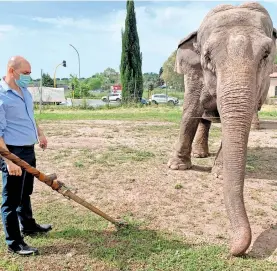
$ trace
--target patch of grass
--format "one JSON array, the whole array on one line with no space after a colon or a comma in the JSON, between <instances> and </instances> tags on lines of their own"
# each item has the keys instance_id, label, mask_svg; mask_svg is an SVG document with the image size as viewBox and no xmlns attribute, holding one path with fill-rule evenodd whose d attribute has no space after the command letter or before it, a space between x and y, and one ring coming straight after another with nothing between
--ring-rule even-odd
<instances>
[{"instance_id":1,"label":"patch of grass","mask_svg":"<svg viewBox=\"0 0 277 271\"><path fill-rule=\"evenodd\" d=\"M259 160L258 156L254 155L248 155L247 157L246 170L249 172L254 172L258 170L259 168Z\"/></svg>"},{"instance_id":2,"label":"patch of grass","mask_svg":"<svg viewBox=\"0 0 277 271\"><path fill-rule=\"evenodd\" d=\"M176 184L174 188L178 190L179 189L180 189L184 187L180 184Z\"/></svg>"},{"instance_id":3,"label":"patch of grass","mask_svg":"<svg viewBox=\"0 0 277 271\"><path fill-rule=\"evenodd\" d=\"M277 119L277 108L276 106L272 106L268 105L264 107L258 114L260 118L273 119Z\"/></svg>"},{"instance_id":4,"label":"patch of grass","mask_svg":"<svg viewBox=\"0 0 277 271\"><path fill-rule=\"evenodd\" d=\"M210 129L210 135L208 135L212 138L210 139L216 139L216 140L220 138L222 133L221 130L221 128L216 127L212 125Z\"/></svg>"},{"instance_id":5,"label":"patch of grass","mask_svg":"<svg viewBox=\"0 0 277 271\"><path fill-rule=\"evenodd\" d=\"M153 121L163 121L172 122L178 124L181 122L182 112L182 106L174 106L174 107L163 105L157 106L149 106L145 107L137 106L121 106L117 107L109 106L105 106L98 108L83 109L79 108L64 108L56 106L52 108L45 107L41 114L39 114L39 110L35 109L35 116L36 120L77 120L116 120ZM277 119L277 107L275 106L265 105L259 113L259 117L262 119ZM220 136L220 129L211 129L211 135L217 138Z\"/></svg>"},{"instance_id":6,"label":"patch of grass","mask_svg":"<svg viewBox=\"0 0 277 271\"><path fill-rule=\"evenodd\" d=\"M84 167L84 166L83 162L79 161L75 161L74 165L76 165L74 166L80 168Z\"/></svg>"},{"instance_id":7,"label":"patch of grass","mask_svg":"<svg viewBox=\"0 0 277 271\"><path fill-rule=\"evenodd\" d=\"M61 149L58 154L57 153L54 157L53 155L53 159L58 160L63 159L70 156L72 152L72 150L70 149Z\"/></svg>"},{"instance_id":8,"label":"patch of grass","mask_svg":"<svg viewBox=\"0 0 277 271\"><path fill-rule=\"evenodd\" d=\"M258 208L254 210L253 213L255 216L256 218L256 216L259 217L260 216L267 217L267 213L263 210L259 208Z\"/></svg>"},{"instance_id":9,"label":"patch of grass","mask_svg":"<svg viewBox=\"0 0 277 271\"><path fill-rule=\"evenodd\" d=\"M108 222L102 218L82 207L76 207L75 203L68 200L67 204L52 202L36 208L36 219L40 222L49 222L53 224L53 230L46 235L25 238L26 242L40 250L40 256L27 258L21 257L7 257L4 252L6 248L3 241L3 234L1 234L2 239L0 245L0 269L10 271L33 270L56 270L58 260L60 270L98 270L97 266L101 265L103 270L132 270L141 271L145 270L170 271L177 270L198 271L215 270L219 271L234 270L276 270L276 264L251 258L234 258L228 259L228 249L224 246L209 245L207 244L195 245L175 235L150 229L146 225L136 221L129 217L124 218L128 223L129 227L117 230L108 226Z\"/></svg>"},{"instance_id":10,"label":"patch of grass","mask_svg":"<svg viewBox=\"0 0 277 271\"><path fill-rule=\"evenodd\" d=\"M133 161L138 162L145 161L155 157L155 154L151 152L144 150L140 150L128 147L129 146L119 145L120 146L113 147L109 147L106 151L98 153L95 153L91 151L87 150L83 150L83 159L84 163L93 163L111 165L115 165L116 160L116 164L120 164L125 163L129 161Z\"/></svg>"},{"instance_id":11,"label":"patch of grass","mask_svg":"<svg viewBox=\"0 0 277 271\"><path fill-rule=\"evenodd\" d=\"M11 271L23 271L24 269L18 265L8 260L2 259L0 259L0 270Z\"/></svg>"},{"instance_id":12,"label":"patch of grass","mask_svg":"<svg viewBox=\"0 0 277 271\"><path fill-rule=\"evenodd\" d=\"M44 110L40 115L39 111L35 111L35 118L38 120L95 120L138 120L161 121L166 121L178 123L181 121L182 110L181 107L170 107L162 106L158 108L146 107L148 108L125 108L123 107L107 109L81 110L74 109L60 110L56 109L52 111L48 110Z\"/></svg>"}]
</instances>

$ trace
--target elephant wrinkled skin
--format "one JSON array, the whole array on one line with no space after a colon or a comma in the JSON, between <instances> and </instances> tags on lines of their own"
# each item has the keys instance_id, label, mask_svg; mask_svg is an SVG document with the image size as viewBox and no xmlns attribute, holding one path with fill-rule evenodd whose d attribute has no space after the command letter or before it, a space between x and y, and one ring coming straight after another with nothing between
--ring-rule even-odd
<instances>
[{"instance_id":1,"label":"elephant wrinkled skin","mask_svg":"<svg viewBox=\"0 0 277 271\"><path fill-rule=\"evenodd\" d=\"M239 6L225 5L220 5L209 12L204 19L198 30L192 33L180 42L177 52L175 70L179 73L184 74L185 92L183 112L178 141L175 146L173 154L168 163L169 168L182 170L192 168L191 153L199 157L204 157L208 155L207 139L210 122L215 117L220 117L222 129L222 145L217 157L222 159L222 174L224 186L224 201L232 229L232 236L230 253L236 256L243 255L250 245L252 236L247 214L245 208L243 194L248 139L252 121L266 98L269 87L270 74L273 70L273 65L276 52L276 30L273 26L270 16L265 8L257 3L245 3Z\"/></svg>"}]
</instances>

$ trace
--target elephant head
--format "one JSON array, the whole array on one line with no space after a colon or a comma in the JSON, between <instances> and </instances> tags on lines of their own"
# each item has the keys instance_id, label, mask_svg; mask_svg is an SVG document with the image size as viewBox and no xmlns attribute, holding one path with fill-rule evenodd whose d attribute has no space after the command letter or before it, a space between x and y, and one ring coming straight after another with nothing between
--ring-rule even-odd
<instances>
[{"instance_id":1,"label":"elephant head","mask_svg":"<svg viewBox=\"0 0 277 271\"><path fill-rule=\"evenodd\" d=\"M223 174L224 186L224 201L231 224L233 233L231 245L231 254L240 255L246 251L251 242L251 230L245 208L243 194L248 140L253 114L260 108L266 98L276 52L276 31L273 27L272 21L266 9L257 3L245 3L239 6L221 5L210 11L204 19L199 29L180 42L177 52L175 69L179 73L187 73L189 69L193 70L197 65L201 65L203 86L200 96L200 102L201 108L211 111L217 110L220 116L222 127Z\"/></svg>"}]
</instances>

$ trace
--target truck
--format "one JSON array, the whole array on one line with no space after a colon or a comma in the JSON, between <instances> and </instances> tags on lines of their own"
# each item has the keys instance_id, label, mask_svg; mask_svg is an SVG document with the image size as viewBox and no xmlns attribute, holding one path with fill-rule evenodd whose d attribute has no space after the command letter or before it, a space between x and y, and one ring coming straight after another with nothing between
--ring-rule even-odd
<instances>
[{"instance_id":1,"label":"truck","mask_svg":"<svg viewBox=\"0 0 277 271\"><path fill-rule=\"evenodd\" d=\"M66 103L65 93L64 88L43 87L42 88L38 87L37 87L28 87L28 89L31 94L33 98L33 102L36 103L40 103L41 89L42 91L42 104L57 104Z\"/></svg>"}]
</instances>

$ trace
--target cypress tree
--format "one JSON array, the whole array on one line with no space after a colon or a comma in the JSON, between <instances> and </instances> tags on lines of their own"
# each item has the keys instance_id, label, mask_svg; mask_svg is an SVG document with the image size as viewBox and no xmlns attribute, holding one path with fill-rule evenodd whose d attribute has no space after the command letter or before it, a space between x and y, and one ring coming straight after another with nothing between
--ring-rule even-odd
<instances>
[{"instance_id":1,"label":"cypress tree","mask_svg":"<svg viewBox=\"0 0 277 271\"><path fill-rule=\"evenodd\" d=\"M139 39L137 31L136 18L135 13L134 0L127 0L126 6L127 12L125 23L125 28L122 32L122 48L121 59L120 72L122 88L122 102L135 101L139 101L142 96L143 92L143 87L142 64L142 55L140 51Z\"/></svg>"}]
</instances>

